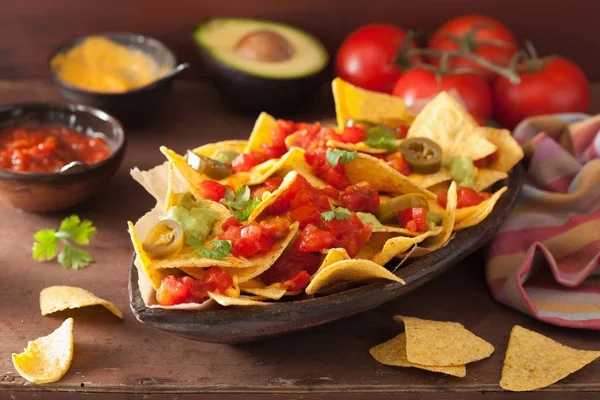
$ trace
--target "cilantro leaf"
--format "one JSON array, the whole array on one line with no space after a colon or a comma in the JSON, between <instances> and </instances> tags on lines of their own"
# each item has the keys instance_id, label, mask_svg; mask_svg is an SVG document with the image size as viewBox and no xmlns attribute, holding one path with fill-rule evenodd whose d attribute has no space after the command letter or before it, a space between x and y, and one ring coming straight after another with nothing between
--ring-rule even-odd
<instances>
[{"instance_id":1,"label":"cilantro leaf","mask_svg":"<svg viewBox=\"0 0 600 400\"><path fill-rule=\"evenodd\" d=\"M230 212L235 216L238 221L243 221L247 219L260 202L260 199L251 196L250 188L247 186L242 186L235 191L235 194L231 189L227 189L222 203L229 208Z\"/></svg>"},{"instance_id":2,"label":"cilantro leaf","mask_svg":"<svg viewBox=\"0 0 600 400\"><path fill-rule=\"evenodd\" d=\"M90 253L84 250L77 248L65 241L63 249L58 256L58 262L66 268L79 269L85 267L94 261L94 260Z\"/></svg>"},{"instance_id":3,"label":"cilantro leaf","mask_svg":"<svg viewBox=\"0 0 600 400\"><path fill-rule=\"evenodd\" d=\"M32 255L35 260L39 261L52 260L56 256L57 252L57 246L58 240L56 236L56 230L52 229L48 229L37 232L34 236L35 241L33 244L32 251Z\"/></svg>"},{"instance_id":4,"label":"cilantro leaf","mask_svg":"<svg viewBox=\"0 0 600 400\"><path fill-rule=\"evenodd\" d=\"M195 247L195 251L203 258L218 259L222 259L229 255L232 248L232 244L230 240L218 240L211 243L212 248L205 247L203 243L197 237L192 237L187 239L187 243Z\"/></svg>"},{"instance_id":5,"label":"cilantro leaf","mask_svg":"<svg viewBox=\"0 0 600 400\"><path fill-rule=\"evenodd\" d=\"M94 261L90 253L86 251L73 246L69 240L79 244L89 244L90 240L94 237L96 230L91 221L87 220L81 220L76 214L62 220L59 230L49 229L41 230L34 234L34 242L32 248L32 257L38 261L49 261L54 259L58 256L57 261L66 268L79 269L87 266ZM59 242L63 244L62 249L58 254L58 246Z\"/></svg>"},{"instance_id":6,"label":"cilantro leaf","mask_svg":"<svg viewBox=\"0 0 600 400\"><path fill-rule=\"evenodd\" d=\"M323 212L321 214L322 219L326 221L331 221L335 219L338 220L346 220L350 218L351 217L351 213L346 210L335 209L335 210Z\"/></svg>"},{"instance_id":7,"label":"cilantro leaf","mask_svg":"<svg viewBox=\"0 0 600 400\"><path fill-rule=\"evenodd\" d=\"M368 145L375 148L388 149L395 149L398 147L398 143L396 139L392 136L386 132L380 127L376 126L369 129L367 133L367 138L364 142Z\"/></svg>"},{"instance_id":8,"label":"cilantro leaf","mask_svg":"<svg viewBox=\"0 0 600 400\"><path fill-rule=\"evenodd\" d=\"M333 167L335 167L339 164L346 165L353 161L357 155L357 151L348 151L340 149L332 149L327 151L326 159L329 164Z\"/></svg>"},{"instance_id":9,"label":"cilantro leaf","mask_svg":"<svg viewBox=\"0 0 600 400\"><path fill-rule=\"evenodd\" d=\"M89 241L95 236L96 229L90 220L82 220L76 215L72 215L62 221L59 232L56 234L60 238L70 238L78 244L89 244Z\"/></svg>"}]
</instances>

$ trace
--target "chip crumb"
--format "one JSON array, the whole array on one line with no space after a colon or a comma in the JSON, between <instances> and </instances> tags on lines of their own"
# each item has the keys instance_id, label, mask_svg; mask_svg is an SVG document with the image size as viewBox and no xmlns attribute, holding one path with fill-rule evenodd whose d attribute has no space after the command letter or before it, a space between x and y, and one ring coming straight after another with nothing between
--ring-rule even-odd
<instances>
[{"instance_id":1,"label":"chip crumb","mask_svg":"<svg viewBox=\"0 0 600 400\"><path fill-rule=\"evenodd\" d=\"M517 325L512 329L504 362L500 384L503 389L511 391L529 391L549 386L584 367L600 356L600 351L577 350L559 343L545 336Z\"/></svg>"}]
</instances>

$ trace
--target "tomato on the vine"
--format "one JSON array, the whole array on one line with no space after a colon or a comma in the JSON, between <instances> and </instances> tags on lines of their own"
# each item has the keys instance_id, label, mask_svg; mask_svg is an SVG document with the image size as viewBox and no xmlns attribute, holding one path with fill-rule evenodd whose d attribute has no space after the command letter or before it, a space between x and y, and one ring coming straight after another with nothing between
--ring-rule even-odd
<instances>
[{"instance_id":1,"label":"tomato on the vine","mask_svg":"<svg viewBox=\"0 0 600 400\"><path fill-rule=\"evenodd\" d=\"M490 118L492 114L492 93L486 81L481 77L475 74L443 72L438 76L435 72L427 70L423 68L415 68L406 72L399 78L394 86L392 93L395 96L403 98L408 107L416 111L423 107L426 103L442 91L446 91L452 94L459 95L468 112L482 119Z\"/></svg>"},{"instance_id":2,"label":"tomato on the vine","mask_svg":"<svg viewBox=\"0 0 600 400\"><path fill-rule=\"evenodd\" d=\"M507 78L499 77L494 81L492 89L495 107L495 119L508 128L513 128L521 121L530 116L563 112L588 112L590 101L590 88L584 73L576 64L569 60L562 58L543 58L526 61L517 67L521 82L513 85Z\"/></svg>"},{"instance_id":3,"label":"tomato on the vine","mask_svg":"<svg viewBox=\"0 0 600 400\"><path fill-rule=\"evenodd\" d=\"M509 29L498 21L489 17L477 15L467 15L450 20L440 27L432 36L429 42L429 49L442 52L455 51L465 47L474 54L490 62L502 67L508 66L512 58L519 48L517 41ZM463 57L459 56L450 58L449 63L450 68L469 67L487 79L492 78L495 74L483 65ZM439 65L441 61L440 55L433 55L428 58L435 65Z\"/></svg>"},{"instance_id":4,"label":"tomato on the vine","mask_svg":"<svg viewBox=\"0 0 600 400\"><path fill-rule=\"evenodd\" d=\"M389 93L394 83L402 72L400 67L394 63L402 44L407 35L406 31L394 25L378 23L366 25L352 32L345 40L338 51L336 59L336 74L346 81L365 89ZM411 63L420 61L420 57L416 55L410 58ZM414 47L414 43L410 44Z\"/></svg>"}]
</instances>

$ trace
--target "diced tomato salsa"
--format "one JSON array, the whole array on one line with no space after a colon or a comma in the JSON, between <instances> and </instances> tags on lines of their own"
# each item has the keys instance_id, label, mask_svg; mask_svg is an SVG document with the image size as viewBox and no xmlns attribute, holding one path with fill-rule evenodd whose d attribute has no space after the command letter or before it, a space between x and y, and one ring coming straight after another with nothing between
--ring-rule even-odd
<instances>
[{"instance_id":1,"label":"diced tomato salsa","mask_svg":"<svg viewBox=\"0 0 600 400\"><path fill-rule=\"evenodd\" d=\"M410 175L411 171L408 165L405 161L401 153L400 152L396 152L389 155L384 158L388 165L402 174L406 176Z\"/></svg>"},{"instance_id":2,"label":"diced tomato salsa","mask_svg":"<svg viewBox=\"0 0 600 400\"><path fill-rule=\"evenodd\" d=\"M223 199L227 190L230 186L223 185L215 181L214 181L208 179L201 182L200 187L200 191L204 198L207 199L218 202Z\"/></svg>"},{"instance_id":3,"label":"diced tomato salsa","mask_svg":"<svg viewBox=\"0 0 600 400\"><path fill-rule=\"evenodd\" d=\"M245 225L240 224L235 217L230 217L222 224L223 234L219 235L219 240L230 240L232 244L231 254L237 257L248 257L253 255L267 252L271 250L275 242L285 237L289 232L289 225L285 219L278 217L268 221L255 222Z\"/></svg>"},{"instance_id":4,"label":"diced tomato salsa","mask_svg":"<svg viewBox=\"0 0 600 400\"><path fill-rule=\"evenodd\" d=\"M461 186L457 190L457 208L462 208L474 206L479 204L483 201L491 197L491 194L484 192L477 192L470 188ZM437 203L442 207L446 208L447 202L447 192L444 191L439 193L437 197Z\"/></svg>"},{"instance_id":5,"label":"diced tomato salsa","mask_svg":"<svg viewBox=\"0 0 600 400\"><path fill-rule=\"evenodd\" d=\"M340 163L334 167L329 164L326 158L328 149L323 147L311 148L306 151L304 156L306 161L311 167L313 173L338 190L343 190L350 185L350 182L346 175L344 166Z\"/></svg>"},{"instance_id":6,"label":"diced tomato salsa","mask_svg":"<svg viewBox=\"0 0 600 400\"><path fill-rule=\"evenodd\" d=\"M288 290L297 291L304 289L310 281L310 277L318 270L322 262L323 256L319 254L307 253L300 252L296 250L292 250L285 253L266 271L259 278L267 285L278 282L282 283Z\"/></svg>"},{"instance_id":7,"label":"diced tomato salsa","mask_svg":"<svg viewBox=\"0 0 600 400\"><path fill-rule=\"evenodd\" d=\"M427 214L427 210L422 207L415 207L411 208L408 208L398 211L397 215L398 217L399 226L405 229L415 232L424 232L428 230L426 218Z\"/></svg>"},{"instance_id":8,"label":"diced tomato salsa","mask_svg":"<svg viewBox=\"0 0 600 400\"><path fill-rule=\"evenodd\" d=\"M233 279L219 267L212 267L204 272L202 279L195 279L189 276L181 277L176 277L172 275L167 276L162 280L161 285L156 295L157 300L160 305L167 306L185 303L201 303L206 300L208 296L208 292L220 293L224 292L233 285Z\"/></svg>"},{"instance_id":9,"label":"diced tomato salsa","mask_svg":"<svg viewBox=\"0 0 600 400\"><path fill-rule=\"evenodd\" d=\"M21 172L53 172L58 170L71 162L78 161L88 164L97 163L107 158L110 153L109 145L102 138L88 136L63 126L12 127L0 131L0 168Z\"/></svg>"},{"instance_id":10,"label":"diced tomato salsa","mask_svg":"<svg viewBox=\"0 0 600 400\"><path fill-rule=\"evenodd\" d=\"M353 212L375 213L380 203L378 191L370 187L370 185L366 182L361 182L352 186L348 186L340 196L341 206Z\"/></svg>"}]
</instances>

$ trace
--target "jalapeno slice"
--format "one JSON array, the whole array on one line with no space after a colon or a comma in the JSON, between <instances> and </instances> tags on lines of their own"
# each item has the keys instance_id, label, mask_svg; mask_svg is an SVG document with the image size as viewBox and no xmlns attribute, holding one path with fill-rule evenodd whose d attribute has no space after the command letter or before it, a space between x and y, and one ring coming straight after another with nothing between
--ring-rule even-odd
<instances>
[{"instance_id":1,"label":"jalapeno slice","mask_svg":"<svg viewBox=\"0 0 600 400\"><path fill-rule=\"evenodd\" d=\"M180 251L183 247L184 243L184 234L182 226L179 222L169 219L165 219L157 222L147 234L142 245L143 249L151 258L158 259L163 259L173 255Z\"/></svg>"},{"instance_id":2,"label":"jalapeno slice","mask_svg":"<svg viewBox=\"0 0 600 400\"><path fill-rule=\"evenodd\" d=\"M187 153L187 162L191 167L210 178L216 180L224 179L232 174L232 170L231 167L223 163L205 156L198 155L188 150Z\"/></svg>"},{"instance_id":3,"label":"jalapeno slice","mask_svg":"<svg viewBox=\"0 0 600 400\"><path fill-rule=\"evenodd\" d=\"M426 138L415 137L404 139L400 144L399 149L406 163L408 164L411 171L423 174L429 174L434 173L440 170L442 163L442 151L439 145L430 139Z\"/></svg>"},{"instance_id":4,"label":"jalapeno slice","mask_svg":"<svg viewBox=\"0 0 600 400\"><path fill-rule=\"evenodd\" d=\"M348 119L346 122L346 126L350 127L355 126L361 126L367 131L372 128L378 127L388 134L394 138L399 138L399 131L385 124L373 123L367 121Z\"/></svg>"},{"instance_id":5,"label":"jalapeno slice","mask_svg":"<svg viewBox=\"0 0 600 400\"><path fill-rule=\"evenodd\" d=\"M384 202L379 205L376 214L377 218L382 222L396 218L397 212L409 208L421 207L429 210L428 202L426 197L419 193L411 193L392 198Z\"/></svg>"}]
</instances>

